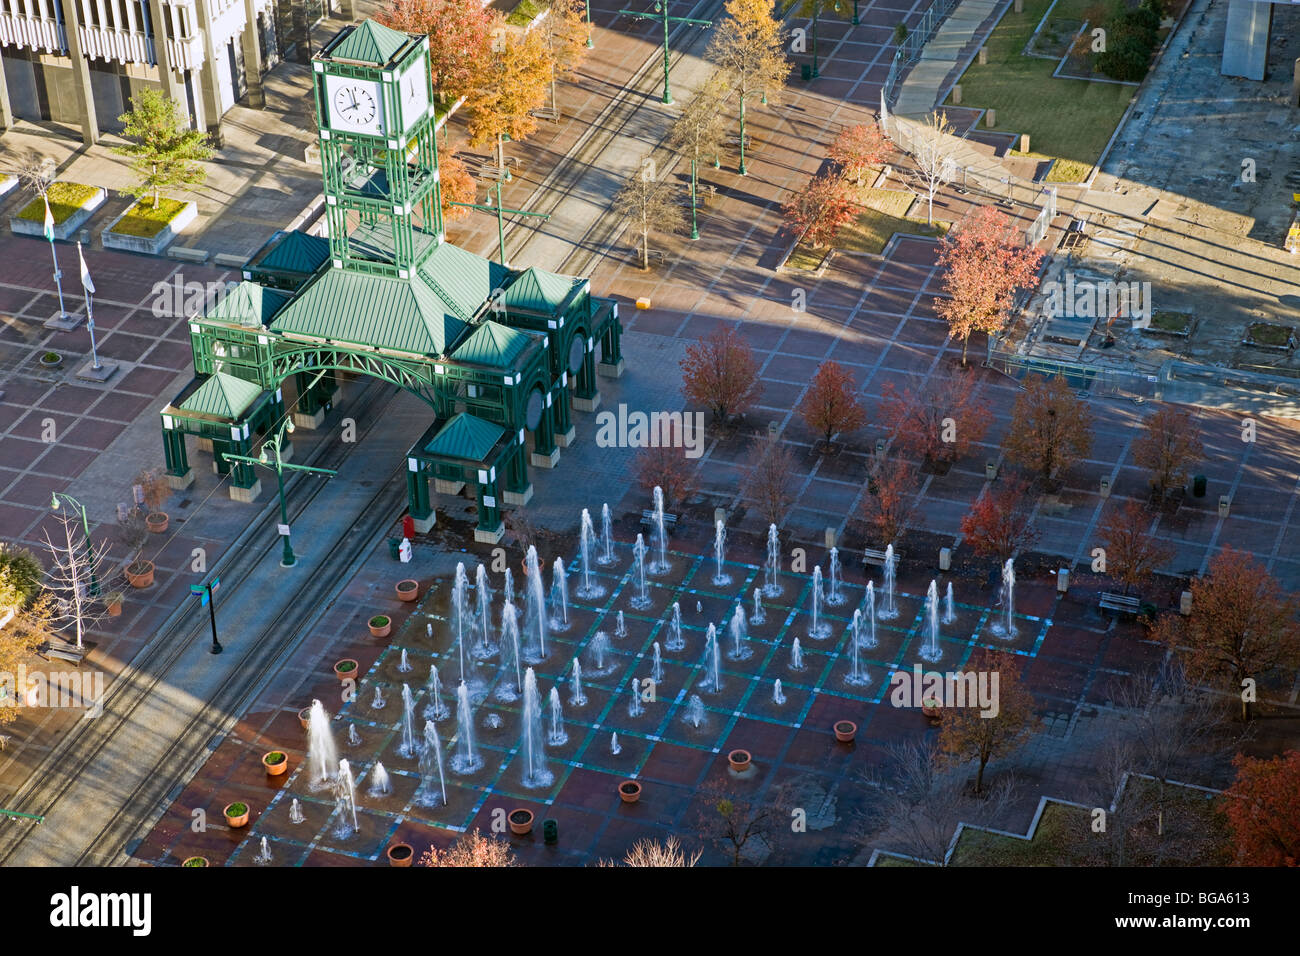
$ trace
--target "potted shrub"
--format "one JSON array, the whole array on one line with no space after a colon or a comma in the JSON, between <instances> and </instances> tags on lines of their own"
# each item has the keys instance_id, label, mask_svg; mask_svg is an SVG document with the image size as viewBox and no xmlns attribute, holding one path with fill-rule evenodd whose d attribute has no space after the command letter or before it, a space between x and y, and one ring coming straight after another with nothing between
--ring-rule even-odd
<instances>
[{"instance_id":1,"label":"potted shrub","mask_svg":"<svg viewBox=\"0 0 1300 956\"><path fill-rule=\"evenodd\" d=\"M144 508L146 526L149 532L156 533L165 532L169 525L169 516L160 509L170 495L171 489L162 470L155 468L142 470L137 476L133 488L138 504Z\"/></svg>"},{"instance_id":2,"label":"potted shrub","mask_svg":"<svg viewBox=\"0 0 1300 956\"><path fill-rule=\"evenodd\" d=\"M748 770L752 765L750 752L742 749L732 750L728 755L729 764L732 770L738 773L742 773Z\"/></svg>"},{"instance_id":3,"label":"potted shrub","mask_svg":"<svg viewBox=\"0 0 1300 956\"><path fill-rule=\"evenodd\" d=\"M287 772L289 766L287 756L283 751L271 751L263 755L262 762L268 776L277 776L282 775Z\"/></svg>"},{"instance_id":4,"label":"potted shrub","mask_svg":"<svg viewBox=\"0 0 1300 956\"><path fill-rule=\"evenodd\" d=\"M382 638L389 636L392 628L391 619L385 615L376 615L369 620L368 625L370 633L373 637Z\"/></svg>"},{"instance_id":5,"label":"potted shrub","mask_svg":"<svg viewBox=\"0 0 1300 956\"><path fill-rule=\"evenodd\" d=\"M210 865L208 859L202 856L194 856L185 859L181 865L184 867L207 867Z\"/></svg>"},{"instance_id":6,"label":"potted shrub","mask_svg":"<svg viewBox=\"0 0 1300 956\"><path fill-rule=\"evenodd\" d=\"M358 673L358 662L354 659L342 659L335 663L333 669L334 673L338 679L343 680L356 677Z\"/></svg>"},{"instance_id":7,"label":"potted shrub","mask_svg":"<svg viewBox=\"0 0 1300 956\"><path fill-rule=\"evenodd\" d=\"M242 802L235 802L226 806L223 810L227 823L231 828L241 828L247 825L249 821L250 811L248 805Z\"/></svg>"},{"instance_id":8,"label":"potted shrub","mask_svg":"<svg viewBox=\"0 0 1300 956\"><path fill-rule=\"evenodd\" d=\"M142 558L143 551L149 537L149 533L145 520L145 513L139 506L129 507L119 504L118 513L117 531L119 539L133 556L124 571L129 584L135 588L148 588L153 582L155 569L152 562Z\"/></svg>"},{"instance_id":9,"label":"potted shrub","mask_svg":"<svg viewBox=\"0 0 1300 956\"><path fill-rule=\"evenodd\" d=\"M112 617L120 616L122 612L122 605L124 598L124 593L120 590L115 590L108 593L105 597L105 603L108 615Z\"/></svg>"},{"instance_id":10,"label":"potted shrub","mask_svg":"<svg viewBox=\"0 0 1300 956\"><path fill-rule=\"evenodd\" d=\"M852 742L855 738L857 727L856 723L846 720L840 720L835 723L833 728L837 741L844 743Z\"/></svg>"},{"instance_id":11,"label":"potted shrub","mask_svg":"<svg viewBox=\"0 0 1300 956\"><path fill-rule=\"evenodd\" d=\"M922 713L926 717L935 725L941 721L942 711L940 702L934 698L928 698L922 701Z\"/></svg>"},{"instance_id":12,"label":"potted shrub","mask_svg":"<svg viewBox=\"0 0 1300 956\"><path fill-rule=\"evenodd\" d=\"M413 859L413 849L411 845L404 843L397 843L389 846L386 853L389 864L395 867L410 867Z\"/></svg>"},{"instance_id":13,"label":"potted shrub","mask_svg":"<svg viewBox=\"0 0 1300 956\"><path fill-rule=\"evenodd\" d=\"M63 361L62 357L59 353L52 351L46 351L39 357L39 363L43 368L50 369L55 369L61 366Z\"/></svg>"},{"instance_id":14,"label":"potted shrub","mask_svg":"<svg viewBox=\"0 0 1300 956\"><path fill-rule=\"evenodd\" d=\"M298 713L298 717L304 730L308 729L310 725L310 717L311 707L304 707Z\"/></svg>"},{"instance_id":15,"label":"potted shrub","mask_svg":"<svg viewBox=\"0 0 1300 956\"><path fill-rule=\"evenodd\" d=\"M419 586L418 582L412 579L405 579L397 583L395 587L398 598L405 602L411 602L417 600L419 593Z\"/></svg>"},{"instance_id":16,"label":"potted shrub","mask_svg":"<svg viewBox=\"0 0 1300 956\"><path fill-rule=\"evenodd\" d=\"M508 819L511 831L516 835L525 835L531 832L534 820L534 812L521 807L510 812Z\"/></svg>"},{"instance_id":17,"label":"potted shrub","mask_svg":"<svg viewBox=\"0 0 1300 956\"><path fill-rule=\"evenodd\" d=\"M625 803L635 803L639 800L642 790L642 786L639 782L632 780L624 780L618 786L618 792L621 800Z\"/></svg>"}]
</instances>

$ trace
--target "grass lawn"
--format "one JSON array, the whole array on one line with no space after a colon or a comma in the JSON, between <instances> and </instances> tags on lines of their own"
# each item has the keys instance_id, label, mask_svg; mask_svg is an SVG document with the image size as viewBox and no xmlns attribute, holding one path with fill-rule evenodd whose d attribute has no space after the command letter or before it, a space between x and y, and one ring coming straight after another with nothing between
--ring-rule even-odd
<instances>
[{"instance_id":1,"label":"grass lawn","mask_svg":"<svg viewBox=\"0 0 1300 956\"><path fill-rule=\"evenodd\" d=\"M829 249L815 249L808 243L800 242L787 260L786 268L797 271L815 272L819 269L830 251Z\"/></svg>"},{"instance_id":2,"label":"grass lawn","mask_svg":"<svg viewBox=\"0 0 1300 956\"><path fill-rule=\"evenodd\" d=\"M514 26L525 27L539 15L549 4L542 4L532 0L521 0L506 18L507 23Z\"/></svg>"},{"instance_id":3,"label":"grass lawn","mask_svg":"<svg viewBox=\"0 0 1300 956\"><path fill-rule=\"evenodd\" d=\"M1167 332L1180 333L1186 330L1190 322L1190 315L1180 312L1161 311L1153 313L1151 321L1151 328Z\"/></svg>"},{"instance_id":4,"label":"grass lawn","mask_svg":"<svg viewBox=\"0 0 1300 956\"><path fill-rule=\"evenodd\" d=\"M56 225L65 221L79 210L97 191L97 187L67 182L54 182L46 193ZM38 197L33 200L18 213L18 218L35 222L44 222L44 202Z\"/></svg>"},{"instance_id":5,"label":"grass lawn","mask_svg":"<svg viewBox=\"0 0 1300 956\"><path fill-rule=\"evenodd\" d=\"M1136 88L1117 84L1053 78L1056 61L1020 55L1052 0L1026 0L1022 14L1009 9L988 39L988 64L973 63L962 77L963 106L996 108L998 129L1030 134L1032 144L1051 156L1093 166L1112 135ZM1066 13L1058 6L1052 17Z\"/></svg>"},{"instance_id":6,"label":"grass lawn","mask_svg":"<svg viewBox=\"0 0 1300 956\"><path fill-rule=\"evenodd\" d=\"M1269 323L1255 323L1248 327L1248 336L1250 340L1257 344L1269 346L1285 346L1289 342L1292 331L1290 327Z\"/></svg>"},{"instance_id":7,"label":"grass lawn","mask_svg":"<svg viewBox=\"0 0 1300 956\"><path fill-rule=\"evenodd\" d=\"M174 217L178 215L185 206L185 202L159 197L157 209L150 207L150 200L146 199L133 205L124 217L111 230L116 234L148 238L158 235Z\"/></svg>"},{"instance_id":8,"label":"grass lawn","mask_svg":"<svg viewBox=\"0 0 1300 956\"><path fill-rule=\"evenodd\" d=\"M841 229L834 244L835 250L880 255L894 233L936 237L947 233L950 224L939 222L929 225L923 220L905 216L915 197L908 191L877 189L865 187L850 187L854 200L862 207L856 219ZM789 269L815 271L819 267L829 250L815 250L808 243L800 242L785 264Z\"/></svg>"}]
</instances>

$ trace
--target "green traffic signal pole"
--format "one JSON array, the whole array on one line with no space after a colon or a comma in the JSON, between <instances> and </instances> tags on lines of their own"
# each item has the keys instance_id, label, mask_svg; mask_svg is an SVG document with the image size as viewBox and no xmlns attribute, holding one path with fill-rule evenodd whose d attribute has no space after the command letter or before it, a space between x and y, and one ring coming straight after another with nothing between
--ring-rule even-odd
<instances>
[{"instance_id":1,"label":"green traffic signal pole","mask_svg":"<svg viewBox=\"0 0 1300 956\"><path fill-rule=\"evenodd\" d=\"M504 214L531 216L549 220L551 214L545 214L523 210L513 209L506 209L502 208L501 193L502 182L498 180L494 187L489 187L489 194L492 188L496 188L496 206L472 203L448 202L449 205L496 213L498 222L499 252L499 259L502 266L506 265L504 250Z\"/></svg>"},{"instance_id":2,"label":"green traffic signal pole","mask_svg":"<svg viewBox=\"0 0 1300 956\"><path fill-rule=\"evenodd\" d=\"M338 471L290 463L283 460L281 449L284 436L294 430L291 418L287 418L275 436L267 439L263 444L261 454L256 458L226 452L222 453L225 460L245 463L250 465L270 468L276 471L280 506L281 524L285 528L281 567L290 567L296 564L296 557L291 546L283 474L285 470L309 472L335 476ZM267 453L268 445L274 452L274 461L270 460Z\"/></svg>"},{"instance_id":3,"label":"green traffic signal pole","mask_svg":"<svg viewBox=\"0 0 1300 956\"><path fill-rule=\"evenodd\" d=\"M85 539L89 557L89 565L91 570L90 579L90 594L97 597L100 592L99 584L94 570L95 560L95 555L85 507L76 499L69 495L59 492L52 492L51 504L52 510L58 510L60 506L59 498L63 498L80 512L82 520Z\"/></svg>"},{"instance_id":4,"label":"green traffic signal pole","mask_svg":"<svg viewBox=\"0 0 1300 956\"><path fill-rule=\"evenodd\" d=\"M669 31L670 23L687 23L704 27L712 26L712 20L707 20L669 16L666 0L657 0L654 9L655 13L643 13L624 9L619 11L619 15L624 15L639 19L661 19L663 23L663 56L664 90L662 102L666 104L672 104L669 80Z\"/></svg>"}]
</instances>

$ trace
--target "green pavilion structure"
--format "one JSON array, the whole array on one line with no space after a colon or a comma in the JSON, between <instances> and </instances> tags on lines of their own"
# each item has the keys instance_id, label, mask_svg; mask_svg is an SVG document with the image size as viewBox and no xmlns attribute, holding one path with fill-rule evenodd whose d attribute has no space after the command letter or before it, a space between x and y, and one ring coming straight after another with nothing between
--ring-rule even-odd
<instances>
[{"instance_id":1,"label":"green pavilion structure","mask_svg":"<svg viewBox=\"0 0 1300 956\"><path fill-rule=\"evenodd\" d=\"M503 533L502 507L525 504L532 496L529 467L554 467L575 433L571 410L595 410L600 400L596 374L618 376L623 370L617 302L592 295L589 280L530 269L514 270L445 241L427 36L407 35L366 20L339 33L312 59L329 238L294 232L278 233L246 262L241 283L189 318L195 377L161 413L167 472L175 488L193 481L186 436L213 453L213 469L229 476L231 497L252 501L261 490L251 467L227 465L222 453L245 454L285 413L284 382L292 378L294 424L320 428L332 407L338 372L382 378L415 394L431 408L431 425L406 455L409 510L421 532L435 524L429 481L435 494L473 494L478 504L477 540L497 542Z\"/></svg>"}]
</instances>

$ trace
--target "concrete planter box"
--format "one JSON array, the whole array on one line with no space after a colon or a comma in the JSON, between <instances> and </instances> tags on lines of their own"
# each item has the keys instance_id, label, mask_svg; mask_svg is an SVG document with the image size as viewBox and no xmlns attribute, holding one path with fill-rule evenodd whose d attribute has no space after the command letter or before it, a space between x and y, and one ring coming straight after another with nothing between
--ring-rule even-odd
<instances>
[{"instance_id":1,"label":"concrete planter box","mask_svg":"<svg viewBox=\"0 0 1300 956\"><path fill-rule=\"evenodd\" d=\"M114 229L120 221L126 217L135 206L130 207L101 232L101 240L104 247L114 249L151 255L160 255L177 237L182 230L197 218L197 204L191 201L184 204L178 213L154 237L145 237L115 233Z\"/></svg>"},{"instance_id":2,"label":"concrete planter box","mask_svg":"<svg viewBox=\"0 0 1300 956\"><path fill-rule=\"evenodd\" d=\"M0 179L0 197L5 195L17 186L18 182L18 177L11 175L7 175Z\"/></svg>"},{"instance_id":3,"label":"concrete planter box","mask_svg":"<svg viewBox=\"0 0 1300 956\"><path fill-rule=\"evenodd\" d=\"M101 187L96 187L94 192L77 211L60 223L56 223L54 230L54 238L67 241L107 199L107 190ZM9 220L11 231L16 235L25 235L44 239L44 229L43 220L27 220L12 215Z\"/></svg>"}]
</instances>

